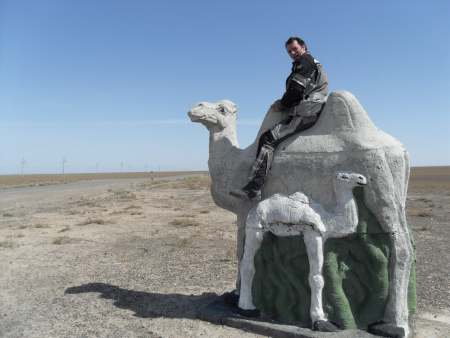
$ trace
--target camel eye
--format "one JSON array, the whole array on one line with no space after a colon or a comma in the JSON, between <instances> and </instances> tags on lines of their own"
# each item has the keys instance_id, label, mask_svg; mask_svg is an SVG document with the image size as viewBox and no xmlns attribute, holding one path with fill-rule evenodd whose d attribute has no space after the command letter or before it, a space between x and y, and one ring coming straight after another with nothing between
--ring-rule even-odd
<instances>
[{"instance_id":1,"label":"camel eye","mask_svg":"<svg viewBox=\"0 0 450 338\"><path fill-rule=\"evenodd\" d=\"M344 179L349 179L349 176L345 174L344 174L340 177Z\"/></svg>"},{"instance_id":2,"label":"camel eye","mask_svg":"<svg viewBox=\"0 0 450 338\"><path fill-rule=\"evenodd\" d=\"M218 106L218 111L223 114L225 113L225 108L222 106Z\"/></svg>"}]
</instances>

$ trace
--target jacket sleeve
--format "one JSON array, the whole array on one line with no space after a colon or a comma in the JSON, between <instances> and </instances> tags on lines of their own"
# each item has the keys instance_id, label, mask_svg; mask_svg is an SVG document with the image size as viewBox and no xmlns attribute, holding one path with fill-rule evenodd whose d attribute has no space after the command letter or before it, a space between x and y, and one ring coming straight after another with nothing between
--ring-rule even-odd
<instances>
[{"instance_id":1,"label":"jacket sleeve","mask_svg":"<svg viewBox=\"0 0 450 338\"><path fill-rule=\"evenodd\" d=\"M311 76L312 76L315 69L314 63L309 61L306 57L302 57L298 65L296 65L288 80L287 85L286 91L281 99L281 104L285 107L290 108L300 103L303 98L304 91L311 80Z\"/></svg>"}]
</instances>

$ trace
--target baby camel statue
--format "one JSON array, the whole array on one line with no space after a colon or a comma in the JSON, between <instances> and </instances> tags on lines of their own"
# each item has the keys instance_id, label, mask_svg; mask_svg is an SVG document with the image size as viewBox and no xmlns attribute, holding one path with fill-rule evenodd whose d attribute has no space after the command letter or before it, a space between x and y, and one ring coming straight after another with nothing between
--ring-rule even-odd
<instances>
[{"instance_id":1,"label":"baby camel statue","mask_svg":"<svg viewBox=\"0 0 450 338\"><path fill-rule=\"evenodd\" d=\"M324 285L324 279L322 275L322 268L324 260L324 242L329 238L343 237L355 232L358 224L358 214L357 205L353 195L353 188L357 186L363 186L367 184L367 180L365 176L355 173L341 173L336 174L334 181L334 189L336 201L336 206L332 212L328 212L318 203L311 200L302 193L298 192L288 196L276 194L262 201L250 210L246 221L244 254L240 266L240 277L241 281L240 288L239 307L243 314L257 314L252 298L252 283L255 272L254 257L262 242L264 233L270 232L277 236L294 236L303 234L310 267L309 276L309 283L311 291L311 298L310 315L314 330L325 331L333 331L338 328L327 321L322 304L322 293Z\"/></svg>"}]
</instances>

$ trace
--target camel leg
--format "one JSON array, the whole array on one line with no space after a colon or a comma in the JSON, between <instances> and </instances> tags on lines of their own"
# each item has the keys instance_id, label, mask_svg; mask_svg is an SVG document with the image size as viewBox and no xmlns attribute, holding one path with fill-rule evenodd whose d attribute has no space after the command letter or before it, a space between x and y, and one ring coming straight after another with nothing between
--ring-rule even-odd
<instances>
[{"instance_id":1,"label":"camel leg","mask_svg":"<svg viewBox=\"0 0 450 338\"><path fill-rule=\"evenodd\" d=\"M369 332L382 335L388 335L392 334L398 337L410 337L408 305L408 290L410 270L413 257L413 250L409 233L407 228L399 225L401 224L389 223L394 224L396 229L391 235L391 241L390 270L389 295L384 314L383 322L369 325ZM388 215L386 219L390 219Z\"/></svg>"},{"instance_id":2,"label":"camel leg","mask_svg":"<svg viewBox=\"0 0 450 338\"><path fill-rule=\"evenodd\" d=\"M381 333L404 331L398 334L399 337L406 337L410 336L408 318L408 289L410 270L413 257L413 248L405 214L405 209L404 204L406 187L401 191L402 195L394 194L394 186L401 180L397 177L394 181L393 173L383 153L379 160L379 167L383 170L379 170L376 175L372 175L371 180L379 184L374 185L372 190L366 189L365 196L366 203L370 210L376 215L379 222L384 231L391 234L391 252L389 266L389 295L382 324L372 326ZM407 182L407 177L404 177L400 182ZM402 158L398 158L400 163ZM406 166L408 161L405 159Z\"/></svg>"},{"instance_id":3,"label":"camel leg","mask_svg":"<svg viewBox=\"0 0 450 338\"><path fill-rule=\"evenodd\" d=\"M409 336L408 309L408 288L410 271L413 255L413 250L408 230L398 226L399 231L392 234L392 250L390 260L390 265L392 276L392 280L390 283L389 297L385 312L385 316L384 321L390 323L394 322L394 324L404 329L405 338Z\"/></svg>"},{"instance_id":4,"label":"camel leg","mask_svg":"<svg viewBox=\"0 0 450 338\"><path fill-rule=\"evenodd\" d=\"M309 274L309 281L311 292L311 297L310 314L312 323L319 321L326 321L327 319L323 310L322 297L322 293L324 285L324 279L322 275L322 269L324 260L323 245L323 237L318 232L311 230L304 231L304 240L308 257L310 269Z\"/></svg>"},{"instance_id":5,"label":"camel leg","mask_svg":"<svg viewBox=\"0 0 450 338\"><path fill-rule=\"evenodd\" d=\"M239 308L246 310L252 310L256 308L253 303L252 294L252 285L255 272L254 257L257 251L260 247L262 243L264 232L263 227L262 227L254 209L252 209L249 214L247 221L245 232L245 240L244 251L240 266L240 285L239 302L238 304Z\"/></svg>"},{"instance_id":6,"label":"camel leg","mask_svg":"<svg viewBox=\"0 0 450 338\"><path fill-rule=\"evenodd\" d=\"M237 246L236 253L238 265L237 266L236 288L235 294L239 294L240 290L240 267L244 251L245 231L245 223L247 214L243 215L244 214L238 214L237 217Z\"/></svg>"}]
</instances>

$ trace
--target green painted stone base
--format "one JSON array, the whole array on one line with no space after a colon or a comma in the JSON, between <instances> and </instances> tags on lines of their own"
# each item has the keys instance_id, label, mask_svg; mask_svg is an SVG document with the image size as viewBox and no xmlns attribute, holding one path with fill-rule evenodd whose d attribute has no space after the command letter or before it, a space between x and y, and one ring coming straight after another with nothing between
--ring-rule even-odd
<instances>
[{"instance_id":1,"label":"green painted stone base","mask_svg":"<svg viewBox=\"0 0 450 338\"><path fill-rule=\"evenodd\" d=\"M390 239L390 234L384 233L375 217L364 204L362 188L356 188L353 192L358 204L359 220L357 231L354 235L338 239L330 239L326 241L323 273L325 281L323 296L324 307L329 319L346 329L359 328L366 329L368 324L381 320L388 296L388 270ZM257 308L274 319L282 322L299 324L303 326L311 326L309 313L310 301L310 290L308 282L309 264L302 236L288 237L277 237L269 233L265 237L261 248L255 256L256 271L253 284L253 299ZM410 313L414 313L416 305L415 278L415 264L413 263L408 291Z\"/></svg>"}]
</instances>

